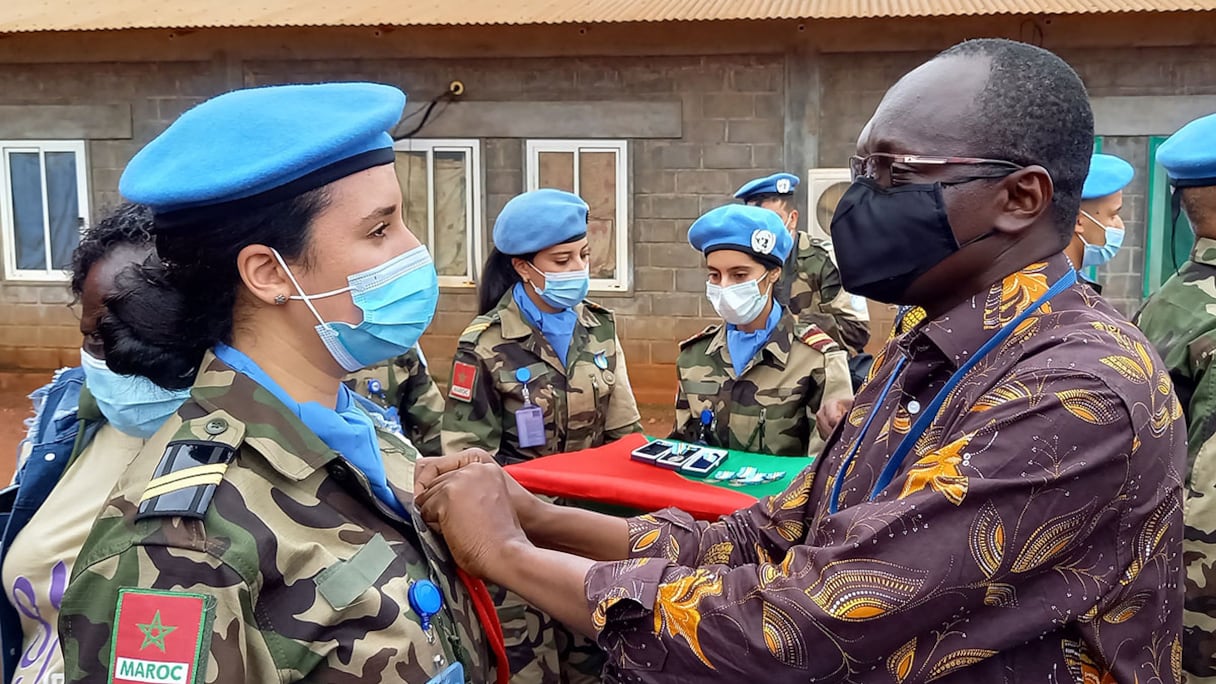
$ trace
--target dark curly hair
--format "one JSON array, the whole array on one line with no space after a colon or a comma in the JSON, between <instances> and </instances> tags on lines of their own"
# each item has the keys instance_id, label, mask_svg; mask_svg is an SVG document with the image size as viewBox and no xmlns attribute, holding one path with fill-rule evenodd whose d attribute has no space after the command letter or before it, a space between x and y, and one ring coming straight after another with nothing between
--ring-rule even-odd
<instances>
[{"instance_id":1,"label":"dark curly hair","mask_svg":"<svg viewBox=\"0 0 1216 684\"><path fill-rule=\"evenodd\" d=\"M137 247L147 246L151 248L154 242L152 232L153 219L151 210L147 206L131 203L123 203L84 233L72 255L70 287L74 297L73 303L78 302L83 294L84 283L92 267L110 253L113 248L125 245Z\"/></svg>"},{"instance_id":2,"label":"dark curly hair","mask_svg":"<svg viewBox=\"0 0 1216 684\"><path fill-rule=\"evenodd\" d=\"M970 153L974 156L1007 160L1026 165L1041 165L1050 173L1054 187L1051 217L1063 241L1071 237L1080 205L1082 188L1087 175L1094 145L1094 119L1085 86L1076 72L1060 57L1042 48L1006 39L975 39L958 44L939 54L937 58L981 56L989 58L991 65L986 86L976 99L968 137L974 147Z\"/></svg>"},{"instance_id":3,"label":"dark curly hair","mask_svg":"<svg viewBox=\"0 0 1216 684\"><path fill-rule=\"evenodd\" d=\"M237 254L248 245L259 244L274 248L288 261L299 261L306 269L311 261L307 250L313 219L328 205L329 197L325 187L228 218L204 218L192 223L175 222L171 227L157 226L154 231L157 254L144 263L126 268L116 279L115 293L104 301L107 309L99 324L108 366L117 373L145 376L166 389L182 389L191 386L204 354L219 342L231 343L234 322L234 311L241 282L237 267Z\"/></svg>"}]
</instances>

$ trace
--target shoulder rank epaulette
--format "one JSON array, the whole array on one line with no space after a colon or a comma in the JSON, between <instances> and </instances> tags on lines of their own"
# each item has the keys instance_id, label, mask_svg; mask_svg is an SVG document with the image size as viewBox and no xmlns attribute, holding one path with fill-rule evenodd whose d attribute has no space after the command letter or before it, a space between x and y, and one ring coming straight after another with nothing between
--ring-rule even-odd
<instances>
[{"instance_id":1,"label":"shoulder rank epaulette","mask_svg":"<svg viewBox=\"0 0 1216 684\"><path fill-rule=\"evenodd\" d=\"M476 343L482 333L492 325L500 321L496 312L491 312L477 317L464 329L459 338L458 343Z\"/></svg>"},{"instance_id":2,"label":"shoulder rank epaulette","mask_svg":"<svg viewBox=\"0 0 1216 684\"><path fill-rule=\"evenodd\" d=\"M236 452L236 448L222 442L199 440L182 440L169 443L151 479L142 494L135 519L177 516L200 519L205 516L215 492Z\"/></svg>"},{"instance_id":3,"label":"shoulder rank epaulette","mask_svg":"<svg viewBox=\"0 0 1216 684\"><path fill-rule=\"evenodd\" d=\"M818 351L825 354L840 349L840 346L834 340L815 324L809 324L804 329L799 332L798 337L800 341Z\"/></svg>"},{"instance_id":4,"label":"shoulder rank epaulette","mask_svg":"<svg viewBox=\"0 0 1216 684\"><path fill-rule=\"evenodd\" d=\"M689 345L714 334L722 327L718 324L714 324L709 326L708 326L700 332L680 342L679 347L684 350Z\"/></svg>"}]
</instances>

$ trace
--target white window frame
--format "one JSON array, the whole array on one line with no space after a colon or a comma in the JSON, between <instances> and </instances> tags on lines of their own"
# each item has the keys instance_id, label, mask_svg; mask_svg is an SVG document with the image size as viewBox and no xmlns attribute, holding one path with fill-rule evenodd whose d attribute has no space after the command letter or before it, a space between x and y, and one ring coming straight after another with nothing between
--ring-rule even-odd
<instances>
[{"instance_id":1,"label":"white window frame","mask_svg":"<svg viewBox=\"0 0 1216 684\"><path fill-rule=\"evenodd\" d=\"M539 189L539 153L560 152L572 153L573 159L574 193L580 194L580 179L579 152L614 152L616 156L616 217L615 246L617 270L614 278L591 278L591 289L600 292L627 292L631 284L632 266L629 256L630 235L628 202L629 198L628 143L624 140L603 140L586 139L582 140L527 140L526 145L526 182L528 191Z\"/></svg>"},{"instance_id":2,"label":"white window frame","mask_svg":"<svg viewBox=\"0 0 1216 684\"><path fill-rule=\"evenodd\" d=\"M45 169L45 153L50 152L73 152L76 156L76 179L81 231L90 212L88 177L89 171L85 141L37 140L0 140L0 224L3 230L2 236L5 280L31 282L67 282L70 278L70 271L65 269L30 270L17 268L17 256L13 199L9 174L9 156L13 153L37 152ZM49 216L49 211L45 172L42 177L43 216L45 222ZM50 242L49 238L45 244L47 265L51 265Z\"/></svg>"},{"instance_id":3,"label":"white window frame","mask_svg":"<svg viewBox=\"0 0 1216 684\"><path fill-rule=\"evenodd\" d=\"M484 219L481 186L482 179L481 156L481 141L477 139L445 139L409 138L394 142L394 150L406 152L425 152L427 156L427 212L426 241L433 255L436 250L434 208L434 156L436 152L464 152L468 160L465 204L466 214L469 218L465 236L467 243L465 276L439 275L439 283L441 287L471 288L476 286L484 258L483 251ZM409 226L411 230L420 230L419 226Z\"/></svg>"}]
</instances>

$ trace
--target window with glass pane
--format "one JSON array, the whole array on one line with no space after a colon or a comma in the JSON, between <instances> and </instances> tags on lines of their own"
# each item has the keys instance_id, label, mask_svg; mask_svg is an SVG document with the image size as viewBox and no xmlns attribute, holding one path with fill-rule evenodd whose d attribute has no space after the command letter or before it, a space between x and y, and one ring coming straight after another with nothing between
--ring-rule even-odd
<instances>
[{"instance_id":1,"label":"window with glass pane","mask_svg":"<svg viewBox=\"0 0 1216 684\"><path fill-rule=\"evenodd\" d=\"M626 143L622 141L537 141L528 141L528 189L555 188L577 193L589 206L588 233L592 287L601 290L627 289L629 276L628 259Z\"/></svg>"},{"instance_id":2,"label":"window with glass pane","mask_svg":"<svg viewBox=\"0 0 1216 684\"><path fill-rule=\"evenodd\" d=\"M1156 161L1157 150L1167 137L1155 136L1149 139L1149 184L1147 208L1147 235L1145 252L1144 285L1143 295L1147 298L1169 279L1188 258L1194 242L1194 235L1184 212L1180 212L1176 224L1172 222L1173 214L1171 189L1166 172Z\"/></svg>"},{"instance_id":3,"label":"window with glass pane","mask_svg":"<svg viewBox=\"0 0 1216 684\"><path fill-rule=\"evenodd\" d=\"M396 169L402 190L406 224L431 251L442 285L472 285L481 256L479 169L479 142L472 140L438 140L410 139L396 143Z\"/></svg>"},{"instance_id":4,"label":"window with glass pane","mask_svg":"<svg viewBox=\"0 0 1216 684\"><path fill-rule=\"evenodd\" d=\"M0 221L3 225L3 235L6 278L17 280L57 280L66 279L72 253L79 241L87 209L87 193L83 142L66 142L0 141Z\"/></svg>"}]
</instances>

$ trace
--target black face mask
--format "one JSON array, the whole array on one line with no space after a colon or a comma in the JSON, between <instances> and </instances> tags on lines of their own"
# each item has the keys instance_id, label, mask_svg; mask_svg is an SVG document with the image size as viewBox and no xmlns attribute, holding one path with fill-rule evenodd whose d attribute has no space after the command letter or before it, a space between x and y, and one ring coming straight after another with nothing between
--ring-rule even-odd
<instances>
[{"instance_id":1,"label":"black face mask","mask_svg":"<svg viewBox=\"0 0 1216 684\"><path fill-rule=\"evenodd\" d=\"M941 184L906 184L884 189L870 178L856 179L841 198L831 222L831 234L844 289L848 292L884 303L899 304L908 287L919 277L963 247L991 234L986 234L961 245L956 240L946 213Z\"/></svg>"}]
</instances>

